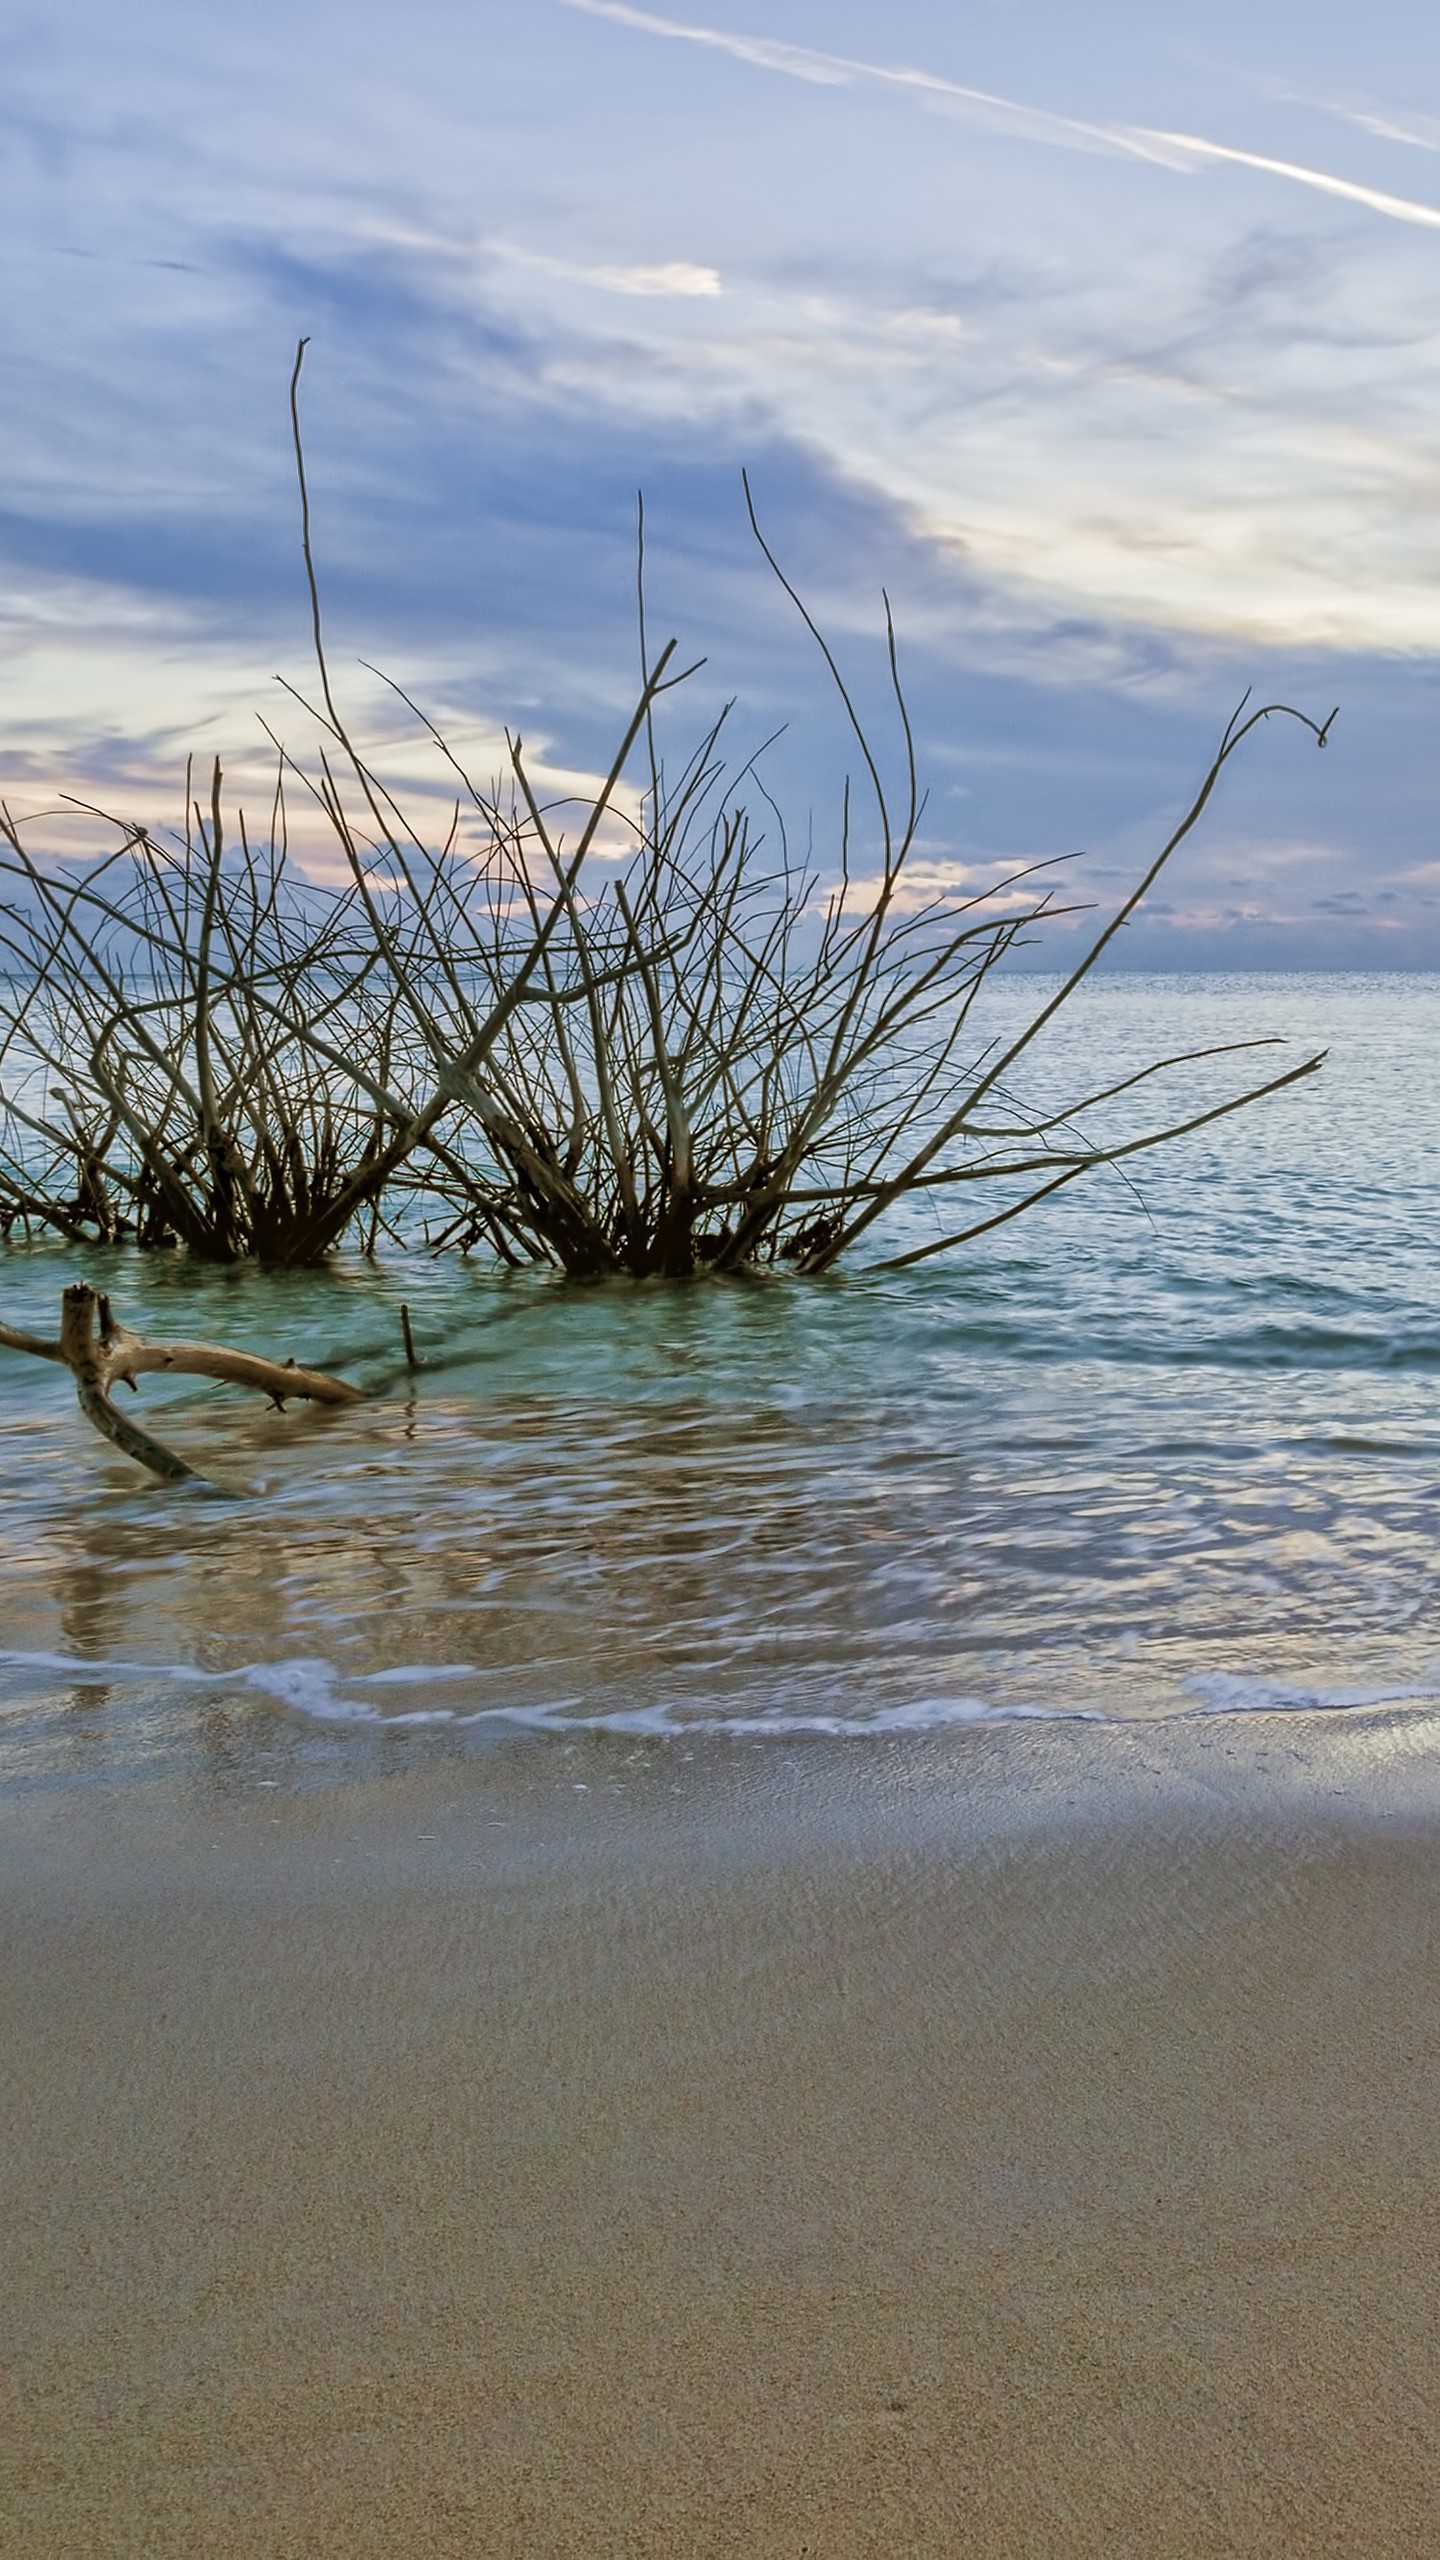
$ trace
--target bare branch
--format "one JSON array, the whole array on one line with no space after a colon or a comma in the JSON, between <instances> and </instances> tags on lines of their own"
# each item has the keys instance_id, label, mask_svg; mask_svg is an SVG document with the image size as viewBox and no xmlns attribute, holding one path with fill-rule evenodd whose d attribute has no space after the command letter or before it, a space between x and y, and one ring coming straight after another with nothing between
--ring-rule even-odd
<instances>
[{"instance_id":1,"label":"bare branch","mask_svg":"<svg viewBox=\"0 0 1440 2560\"><path fill-rule=\"evenodd\" d=\"M49 1341L0 1323L0 1345L67 1366L74 1376L80 1407L97 1431L146 1468L168 1482L192 1478L196 1471L112 1404L109 1391L119 1381L133 1386L140 1374L159 1372L203 1376L248 1387L267 1395L279 1407L292 1396L334 1406L359 1401L361 1389L325 1373L214 1345L195 1342L148 1343L114 1320L108 1297L83 1283L64 1289L59 1339Z\"/></svg>"}]
</instances>

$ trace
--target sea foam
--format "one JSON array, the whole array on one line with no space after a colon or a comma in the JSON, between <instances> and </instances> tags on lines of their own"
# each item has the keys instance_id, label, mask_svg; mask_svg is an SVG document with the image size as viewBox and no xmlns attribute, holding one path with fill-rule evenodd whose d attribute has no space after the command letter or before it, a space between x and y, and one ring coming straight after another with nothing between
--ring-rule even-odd
<instances>
[{"instance_id":1,"label":"sea foam","mask_svg":"<svg viewBox=\"0 0 1440 2560\"><path fill-rule=\"evenodd\" d=\"M1250 1672L1197 1674L1185 1684L1198 1703L1164 1717L1102 1710L1091 1706L1004 1702L969 1694L923 1696L886 1706L847 1712L795 1709L689 1708L662 1701L621 1708L589 1707L581 1694L471 1707L446 1704L389 1707L386 1694L479 1680L487 1675L471 1663L405 1664L365 1673L349 1671L322 1656L242 1664L227 1669L0 1649L0 1671L47 1673L85 1684L217 1686L246 1690L313 1723L335 1727L362 1724L393 1730L441 1725L469 1728L492 1726L541 1733L587 1733L659 1739L714 1735L741 1738L814 1736L841 1739L923 1734L964 1727L1033 1723L1127 1725L1198 1717L1352 1713L1440 1704L1440 1682L1331 1689L1275 1682Z\"/></svg>"}]
</instances>

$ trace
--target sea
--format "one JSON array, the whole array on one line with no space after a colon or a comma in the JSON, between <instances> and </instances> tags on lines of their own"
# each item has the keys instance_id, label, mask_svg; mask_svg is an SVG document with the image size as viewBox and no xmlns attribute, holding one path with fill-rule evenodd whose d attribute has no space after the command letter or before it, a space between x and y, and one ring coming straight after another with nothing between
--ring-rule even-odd
<instances>
[{"instance_id":1,"label":"sea","mask_svg":"<svg viewBox=\"0 0 1440 2560\"><path fill-rule=\"evenodd\" d=\"M283 1411L220 1384L144 1379L135 1410L206 1478L177 1488L149 1480L89 1429L65 1371L0 1350L0 1795L174 1783L302 1789L430 1764L559 1771L578 1789L710 1754L882 1755L917 1737L952 1760L998 1734L1044 1725L1076 1772L1110 1735L1232 1730L1268 1752L1332 1723L1370 1750L1429 1763L1440 1732L1440 977L1410 973L1158 977L1115 970L1082 986L1008 1082L1020 1108L1060 1108L1164 1055L1266 1037L1285 1044L1175 1070L1080 1118L1084 1138L1145 1133L1324 1051L1324 1068L1285 1092L1087 1178L973 1242L893 1270L876 1267L985 1212L932 1194L897 1209L833 1275L583 1286L444 1253L349 1257L300 1276L19 1239L0 1248L0 1317L53 1335L64 1284L89 1278L145 1336L205 1338L337 1370L366 1390L354 1407ZM1003 1039L1051 990L1018 975L995 985L978 1043ZM403 1357L400 1304L406 1302L421 1366Z\"/></svg>"}]
</instances>

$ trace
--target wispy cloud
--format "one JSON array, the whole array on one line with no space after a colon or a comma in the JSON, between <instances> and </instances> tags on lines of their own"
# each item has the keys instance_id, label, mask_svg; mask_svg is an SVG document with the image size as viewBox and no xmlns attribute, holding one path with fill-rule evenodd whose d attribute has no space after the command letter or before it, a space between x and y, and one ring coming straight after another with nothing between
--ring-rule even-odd
<instances>
[{"instance_id":1,"label":"wispy cloud","mask_svg":"<svg viewBox=\"0 0 1440 2560\"><path fill-rule=\"evenodd\" d=\"M675 21L628 5L626 0L561 0L567 8L647 34L717 50L745 63L820 86L876 86L910 94L929 107L940 107L998 135L1065 149L1106 152L1185 172L1208 162L1239 166L1346 201L1393 220L1440 230L1440 208L1292 161L1251 152L1202 137L1139 126L1097 123L1073 118L976 89L912 67L884 65L764 38ZM1428 120L1418 120L1407 130L1356 115L1353 120L1390 138L1429 142ZM1440 147L1440 125L1435 126L1433 147Z\"/></svg>"},{"instance_id":2,"label":"wispy cloud","mask_svg":"<svg viewBox=\"0 0 1440 2560\"><path fill-rule=\"evenodd\" d=\"M422 251L470 266L494 261L516 266L581 287L640 298L713 298L723 292L722 277L714 267L681 260L641 264L596 264L559 258L500 238L486 237L470 241L391 222L371 222L360 225L363 235L396 247Z\"/></svg>"},{"instance_id":3,"label":"wispy cloud","mask_svg":"<svg viewBox=\"0 0 1440 2560\"><path fill-rule=\"evenodd\" d=\"M597 289L640 298L711 298L723 290L719 272L712 267L680 260L651 264L619 265L584 265L502 244L491 244L491 254L557 277Z\"/></svg>"},{"instance_id":4,"label":"wispy cloud","mask_svg":"<svg viewBox=\"0 0 1440 2560\"><path fill-rule=\"evenodd\" d=\"M1440 151L1440 117L1389 107L1383 104L1328 98L1277 84L1266 84L1266 93L1287 104L1294 105L1345 123L1377 139L1432 152Z\"/></svg>"}]
</instances>

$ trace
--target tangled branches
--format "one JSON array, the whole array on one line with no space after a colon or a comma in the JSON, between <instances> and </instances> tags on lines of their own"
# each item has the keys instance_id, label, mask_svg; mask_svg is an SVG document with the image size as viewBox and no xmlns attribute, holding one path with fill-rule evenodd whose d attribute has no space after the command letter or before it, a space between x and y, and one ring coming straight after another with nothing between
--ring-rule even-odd
<instances>
[{"instance_id":1,"label":"tangled branches","mask_svg":"<svg viewBox=\"0 0 1440 2560\"><path fill-rule=\"evenodd\" d=\"M761 551L819 648L854 740L865 803L857 820L847 783L831 862L798 862L754 817L767 798L753 762L728 770L728 709L673 763L662 744L674 694L697 672L646 644L641 526L641 687L606 774L584 808L547 803L517 734L501 782L480 783L417 711L456 788L445 841L407 815L337 708L323 641L298 409L301 341L290 395L320 690L313 766L282 749L267 841L226 844L218 763L204 808L189 791L183 842L121 825L117 851L73 873L33 856L6 810L0 859L0 1224L45 1223L71 1238L181 1245L208 1258L314 1263L349 1234L372 1248L382 1225L580 1277L722 1274L778 1262L816 1274L850 1251L898 1200L923 1193L964 1204L954 1223L892 1264L968 1242L1095 1169L1155 1146L1313 1073L1313 1056L1211 1106L1105 1143L1076 1135L1080 1118L1215 1050L1190 1051L1037 1113L1013 1104L1011 1074L1084 980L1202 815L1231 756L1272 715L1300 722L1323 746L1329 728L1280 703L1236 712L1180 824L1070 974L1007 1039L984 1038L977 1009L999 964L1060 910L1040 865L975 894L912 895L922 796L887 602L886 638L901 787L892 789L836 659L750 516ZM347 885L323 891L287 865L285 802L299 789L332 832Z\"/></svg>"}]
</instances>

